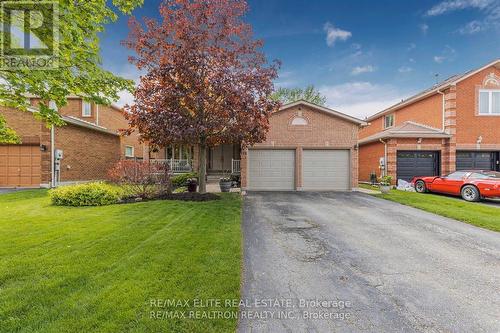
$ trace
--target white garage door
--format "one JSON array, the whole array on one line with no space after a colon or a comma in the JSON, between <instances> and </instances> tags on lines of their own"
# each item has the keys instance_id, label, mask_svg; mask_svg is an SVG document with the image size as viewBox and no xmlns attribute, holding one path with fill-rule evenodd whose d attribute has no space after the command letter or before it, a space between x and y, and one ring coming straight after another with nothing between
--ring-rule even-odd
<instances>
[{"instance_id":1,"label":"white garage door","mask_svg":"<svg viewBox=\"0 0 500 333\"><path fill-rule=\"evenodd\" d=\"M295 176L295 150L256 150L249 150L248 157L249 163L248 174L249 190L295 190L295 184L294 180Z\"/></svg>"},{"instance_id":2,"label":"white garage door","mask_svg":"<svg viewBox=\"0 0 500 333\"><path fill-rule=\"evenodd\" d=\"M349 150L303 150L303 190L350 190L350 154Z\"/></svg>"}]
</instances>

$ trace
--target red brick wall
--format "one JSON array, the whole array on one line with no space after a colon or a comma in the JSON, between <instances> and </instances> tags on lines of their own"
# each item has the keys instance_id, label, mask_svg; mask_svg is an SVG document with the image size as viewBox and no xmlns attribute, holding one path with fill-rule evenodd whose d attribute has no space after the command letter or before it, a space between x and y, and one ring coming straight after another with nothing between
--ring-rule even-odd
<instances>
[{"instance_id":1,"label":"red brick wall","mask_svg":"<svg viewBox=\"0 0 500 333\"><path fill-rule=\"evenodd\" d=\"M64 157L61 162L61 181L103 180L107 178L107 172L120 158L119 152L120 146L120 138L117 136L96 131L72 125L67 125L56 129L56 137L55 148L63 150Z\"/></svg>"},{"instance_id":2,"label":"red brick wall","mask_svg":"<svg viewBox=\"0 0 500 333\"><path fill-rule=\"evenodd\" d=\"M500 116L486 116L478 115L478 89L483 88L500 89L500 85L491 84L484 86L483 84L487 76L492 73L500 80L500 69L492 66L484 70L457 84L456 103L456 136L457 148L477 149L477 141L480 136L483 138L479 148L484 149L500 149Z\"/></svg>"},{"instance_id":3,"label":"red brick wall","mask_svg":"<svg viewBox=\"0 0 500 333\"><path fill-rule=\"evenodd\" d=\"M355 148L358 137L358 125L346 120L341 119L310 108L306 106L301 105L286 110L280 111L272 115L270 119L270 130L265 141L254 146L261 147L292 148L296 149L296 156L297 160L296 171L296 186L300 189L302 185L301 172L301 157L303 148L340 149L350 149L352 161L351 160L352 169L351 174L352 186L357 188L358 178L358 152ZM242 188L247 188L246 152L242 150L241 170ZM290 123L295 116L301 116L308 120L308 125L304 126L292 126Z\"/></svg>"},{"instance_id":4,"label":"red brick wall","mask_svg":"<svg viewBox=\"0 0 500 333\"><path fill-rule=\"evenodd\" d=\"M366 182L370 181L370 175L373 171L377 174L377 178L381 176L381 171L379 167L379 162L381 157L384 157L384 145L380 142L375 142L360 146L359 151L359 180Z\"/></svg>"},{"instance_id":5,"label":"red brick wall","mask_svg":"<svg viewBox=\"0 0 500 333\"><path fill-rule=\"evenodd\" d=\"M412 121L436 128L441 129L443 125L442 118L443 118L442 105L442 97L439 93L434 95L400 109L394 112L394 125L396 126L400 125L406 121ZM384 116L380 116L379 118L369 121L370 125L360 130L360 134L359 135L360 139L364 138L384 130Z\"/></svg>"}]
</instances>

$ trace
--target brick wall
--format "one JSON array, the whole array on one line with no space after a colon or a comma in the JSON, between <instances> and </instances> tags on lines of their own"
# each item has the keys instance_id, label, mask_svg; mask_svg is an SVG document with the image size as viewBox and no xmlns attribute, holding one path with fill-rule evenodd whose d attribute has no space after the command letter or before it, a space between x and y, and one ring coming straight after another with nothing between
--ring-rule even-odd
<instances>
[{"instance_id":1,"label":"brick wall","mask_svg":"<svg viewBox=\"0 0 500 333\"><path fill-rule=\"evenodd\" d=\"M72 125L67 125L56 129L56 136L55 149L62 149L64 153L64 157L61 163L61 181L103 180L107 178L107 172L120 158L118 151L120 148L120 138L117 136L96 131Z\"/></svg>"},{"instance_id":2,"label":"brick wall","mask_svg":"<svg viewBox=\"0 0 500 333\"><path fill-rule=\"evenodd\" d=\"M380 157L384 157L384 145L380 142L374 142L364 145L360 146L359 151L359 180L366 182L370 181L370 173L375 172L378 178L382 175L379 166Z\"/></svg>"},{"instance_id":3,"label":"brick wall","mask_svg":"<svg viewBox=\"0 0 500 333\"><path fill-rule=\"evenodd\" d=\"M346 120L332 116L320 111L315 110L303 105L299 105L273 114L270 119L270 130L265 141L254 146L261 148L287 148L296 150L296 177L295 181L297 189L302 187L301 171L302 157L302 150L306 148L337 149L349 149L351 153L351 182L353 187L357 187L358 179L358 152L355 148L358 136L358 125ZM243 150L241 156L241 170L242 188L247 188L247 151ZM302 126L292 126L290 121L297 116L307 119L308 125Z\"/></svg>"}]
</instances>

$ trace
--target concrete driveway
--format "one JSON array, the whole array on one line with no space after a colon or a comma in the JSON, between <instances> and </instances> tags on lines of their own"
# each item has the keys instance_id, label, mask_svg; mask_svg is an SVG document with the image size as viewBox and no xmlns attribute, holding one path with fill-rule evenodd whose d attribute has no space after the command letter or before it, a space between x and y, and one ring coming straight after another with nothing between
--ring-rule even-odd
<instances>
[{"instance_id":1,"label":"concrete driveway","mask_svg":"<svg viewBox=\"0 0 500 333\"><path fill-rule=\"evenodd\" d=\"M272 193L254 192L247 195L244 200L243 226L244 240L244 276L242 290L243 303L239 325L240 332L459 332L500 332L500 234L360 193Z\"/></svg>"}]
</instances>

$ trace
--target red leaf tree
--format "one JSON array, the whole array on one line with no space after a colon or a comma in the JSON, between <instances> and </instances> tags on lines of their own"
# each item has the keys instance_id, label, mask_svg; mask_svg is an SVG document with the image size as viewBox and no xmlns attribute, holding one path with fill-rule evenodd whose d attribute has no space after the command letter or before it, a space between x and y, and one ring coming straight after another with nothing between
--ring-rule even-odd
<instances>
[{"instance_id":1,"label":"red leaf tree","mask_svg":"<svg viewBox=\"0 0 500 333\"><path fill-rule=\"evenodd\" d=\"M200 146L200 192L206 192L205 176L206 172L206 148L224 143L241 143L245 146L263 141L269 127L269 115L279 108L279 103L269 98L273 91L273 79L277 78L278 61L268 64L262 51L263 41L253 39L251 26L241 19L247 11L247 3L243 0L164 0L160 6L161 22L146 18L143 25L133 17L129 23L131 30L127 40L122 43L136 53L128 59L144 73L134 94L136 104L127 107L130 130L137 128L143 139L160 146L165 146L172 143L185 143Z\"/></svg>"}]
</instances>

